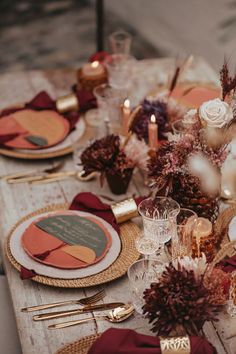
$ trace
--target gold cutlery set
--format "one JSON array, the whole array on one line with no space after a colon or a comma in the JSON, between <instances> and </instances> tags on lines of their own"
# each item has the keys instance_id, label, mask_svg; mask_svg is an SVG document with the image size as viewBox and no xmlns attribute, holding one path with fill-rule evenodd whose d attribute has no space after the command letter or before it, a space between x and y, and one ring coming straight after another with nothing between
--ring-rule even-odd
<instances>
[{"instance_id":1,"label":"gold cutlery set","mask_svg":"<svg viewBox=\"0 0 236 354\"><path fill-rule=\"evenodd\" d=\"M39 170L30 170L8 175L2 176L0 178L6 181L10 184L14 184L25 183L27 182L33 184L42 184L54 182L58 181L63 180L69 177L74 177L82 181L89 181L97 176L97 172L92 173L87 176L84 176L84 171L66 171L56 172L64 165L60 162L53 166L45 169Z\"/></svg>"},{"instance_id":2,"label":"gold cutlery set","mask_svg":"<svg viewBox=\"0 0 236 354\"><path fill-rule=\"evenodd\" d=\"M52 319L81 314L93 311L103 311L110 310L107 315L98 316L85 318L80 320L68 321L50 325L48 328L51 329L63 328L72 326L90 321L95 319L101 319L106 320L110 322L116 323L121 322L129 318L134 312L133 306L129 304L125 304L121 302L113 302L109 303L95 304L95 303L101 300L105 297L105 291L103 290L89 297L82 298L77 300L70 300L66 301L47 304L23 308L20 310L23 312L27 312L27 313L61 306L77 304L82 306L82 308L66 311L61 311L46 313L41 314L32 316L34 321L40 321Z\"/></svg>"}]
</instances>

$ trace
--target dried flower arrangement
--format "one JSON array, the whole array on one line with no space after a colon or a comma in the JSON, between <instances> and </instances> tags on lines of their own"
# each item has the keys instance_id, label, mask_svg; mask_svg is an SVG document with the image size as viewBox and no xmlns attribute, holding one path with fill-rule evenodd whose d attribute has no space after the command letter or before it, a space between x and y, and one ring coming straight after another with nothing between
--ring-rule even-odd
<instances>
[{"instance_id":1,"label":"dried flower arrangement","mask_svg":"<svg viewBox=\"0 0 236 354\"><path fill-rule=\"evenodd\" d=\"M132 137L125 146L123 146L119 136L115 135L109 135L101 139L95 141L88 147L84 150L81 156L81 161L86 176L95 171L101 173L101 184L103 184L104 177L106 177L109 185L114 194L119 194L124 193L127 188L131 178L134 167L146 167L146 162L148 158L148 151L145 143L139 141L137 145L137 138Z\"/></svg>"},{"instance_id":2,"label":"dried flower arrangement","mask_svg":"<svg viewBox=\"0 0 236 354\"><path fill-rule=\"evenodd\" d=\"M166 140L166 133L171 130L171 123L176 120L181 119L186 112L186 110L183 106L179 105L175 99L171 97L172 92L176 86L179 76L182 71L181 66L177 66L174 73L172 78L168 89L160 93L153 98L146 99L141 103L140 108L136 114L130 126L130 131L136 134L139 139L144 139L146 142L148 138L148 124L149 124L151 115L154 114L156 118L156 122L158 126L158 138L162 140Z\"/></svg>"},{"instance_id":3,"label":"dried flower arrangement","mask_svg":"<svg viewBox=\"0 0 236 354\"><path fill-rule=\"evenodd\" d=\"M187 134L177 141L167 142L161 146L157 152L152 156L148 165L150 185L157 190L157 193L171 196L183 207L193 209L199 215L211 219L215 219L218 211L218 204L217 199L219 190L209 192L204 189L205 177L203 178L204 182L203 184L197 175L192 175L189 162L191 157L199 153L206 158L213 167L220 173L220 168L227 157L227 153L225 145L215 149L206 143L204 136L195 125Z\"/></svg>"},{"instance_id":4,"label":"dried flower arrangement","mask_svg":"<svg viewBox=\"0 0 236 354\"><path fill-rule=\"evenodd\" d=\"M216 219L218 212L218 198L220 194L221 168L228 154L227 146L231 138L229 132L231 124L236 118L233 99L231 94L236 90L236 75L233 79L229 75L228 67L225 62L221 72L221 79L223 98L228 100L228 103L218 98L210 101L205 102L200 106L198 110L191 110L185 115L183 120L186 125L185 134L162 145L156 153L151 159L148 167L149 171L150 185L157 188L158 192L170 196L178 202L182 207L186 207L192 209L200 216L206 217L212 221Z\"/></svg>"},{"instance_id":5,"label":"dried flower arrangement","mask_svg":"<svg viewBox=\"0 0 236 354\"><path fill-rule=\"evenodd\" d=\"M163 272L158 282L151 284L150 288L145 290L144 295L145 304L143 307L143 312L152 324L152 331L157 333L157 335L184 335L182 334L197 335L205 321L213 320L217 320L217 315L221 309L221 305L225 303L229 291L228 280L228 275L223 272L217 281L218 270L214 269L211 273L207 273L207 265L203 255L201 260L188 258L174 265L170 263Z\"/></svg>"}]
</instances>

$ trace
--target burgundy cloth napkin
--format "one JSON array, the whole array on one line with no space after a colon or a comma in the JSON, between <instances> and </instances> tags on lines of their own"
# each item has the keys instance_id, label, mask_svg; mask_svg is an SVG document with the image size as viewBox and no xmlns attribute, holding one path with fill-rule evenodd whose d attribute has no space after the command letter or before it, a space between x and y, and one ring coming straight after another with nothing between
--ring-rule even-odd
<instances>
[{"instance_id":1,"label":"burgundy cloth napkin","mask_svg":"<svg viewBox=\"0 0 236 354\"><path fill-rule=\"evenodd\" d=\"M225 259L219 262L218 265L224 272L234 272L232 271L236 270L236 255L233 256L227 259Z\"/></svg>"},{"instance_id":2,"label":"burgundy cloth napkin","mask_svg":"<svg viewBox=\"0 0 236 354\"><path fill-rule=\"evenodd\" d=\"M102 334L100 338L96 340L96 341L89 350L88 354L161 354L160 341L158 337L151 336L140 334L132 330L128 329L120 329L110 328ZM191 347L191 354L217 354L216 349L205 339L201 337L190 337Z\"/></svg>"},{"instance_id":3,"label":"burgundy cloth napkin","mask_svg":"<svg viewBox=\"0 0 236 354\"><path fill-rule=\"evenodd\" d=\"M37 275L37 274L34 270L30 270L22 266L21 265L20 274L20 278L23 280L30 279Z\"/></svg>"},{"instance_id":4,"label":"burgundy cloth napkin","mask_svg":"<svg viewBox=\"0 0 236 354\"><path fill-rule=\"evenodd\" d=\"M44 91L40 91L30 102L26 103L24 107L18 108L12 108L3 110L0 115L0 118L5 116L27 108L30 109L39 111L42 110L52 110L57 112L56 106L56 102ZM63 114L64 118L67 119L70 125L70 131L74 129L75 125L78 121L80 116L80 112L84 112L92 108L96 107L96 100L92 93L83 90L79 90L75 92L77 96L79 103L79 112L67 112ZM7 134L9 135L4 135L0 136L0 144L3 144L17 136L17 133L15 136Z\"/></svg>"},{"instance_id":5,"label":"burgundy cloth napkin","mask_svg":"<svg viewBox=\"0 0 236 354\"><path fill-rule=\"evenodd\" d=\"M111 209L110 205L104 203L95 195L89 192L84 192L77 195L76 195L72 202L69 209L74 210L78 210L91 213L99 217L100 217L109 223L116 230L119 235L120 233L120 229L118 224L117 223L113 213ZM143 197L139 197L134 199L137 205L145 198Z\"/></svg>"}]
</instances>

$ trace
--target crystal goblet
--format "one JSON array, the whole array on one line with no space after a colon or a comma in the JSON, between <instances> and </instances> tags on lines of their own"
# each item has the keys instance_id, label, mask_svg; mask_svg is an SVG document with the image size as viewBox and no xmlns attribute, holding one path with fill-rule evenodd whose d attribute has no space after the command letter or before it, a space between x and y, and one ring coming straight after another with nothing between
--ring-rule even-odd
<instances>
[{"instance_id":1,"label":"crystal goblet","mask_svg":"<svg viewBox=\"0 0 236 354\"><path fill-rule=\"evenodd\" d=\"M155 197L154 199L150 198L145 199L138 205L138 209L139 213L142 217L143 224L144 230L144 235L148 238L152 238L158 241L162 249L164 248L164 244L170 240L172 235L172 225L170 222L170 217L175 219L179 212L180 208L179 204L170 197Z\"/></svg>"}]
</instances>

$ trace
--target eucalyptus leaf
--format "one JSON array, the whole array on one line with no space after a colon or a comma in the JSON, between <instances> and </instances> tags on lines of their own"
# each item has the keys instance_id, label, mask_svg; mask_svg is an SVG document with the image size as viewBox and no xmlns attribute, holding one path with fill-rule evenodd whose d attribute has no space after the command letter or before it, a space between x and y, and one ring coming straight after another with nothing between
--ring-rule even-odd
<instances>
[{"instance_id":1,"label":"eucalyptus leaf","mask_svg":"<svg viewBox=\"0 0 236 354\"><path fill-rule=\"evenodd\" d=\"M44 137L29 135L30 136L26 136L25 139L26 140L33 144L37 146L44 147L42 146L46 146L48 145L48 141Z\"/></svg>"}]
</instances>

